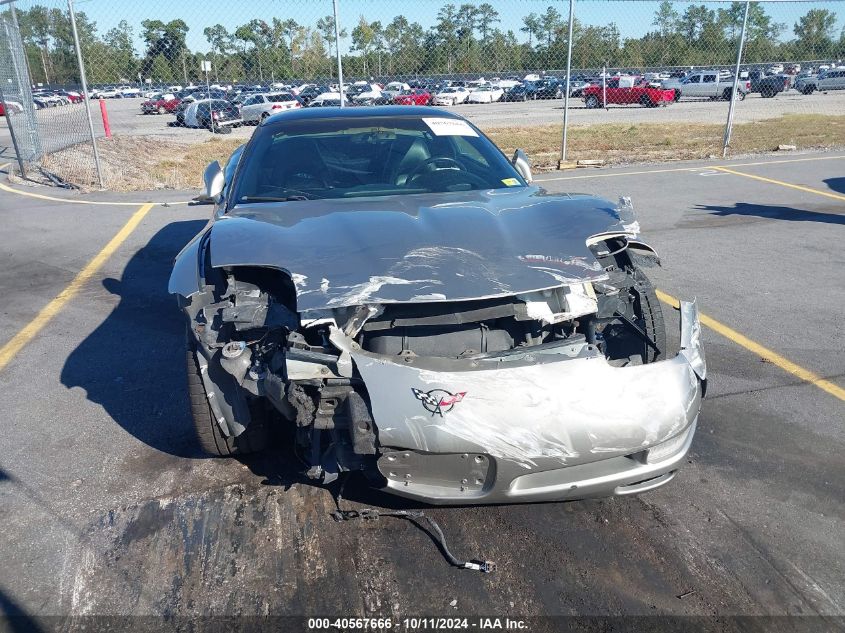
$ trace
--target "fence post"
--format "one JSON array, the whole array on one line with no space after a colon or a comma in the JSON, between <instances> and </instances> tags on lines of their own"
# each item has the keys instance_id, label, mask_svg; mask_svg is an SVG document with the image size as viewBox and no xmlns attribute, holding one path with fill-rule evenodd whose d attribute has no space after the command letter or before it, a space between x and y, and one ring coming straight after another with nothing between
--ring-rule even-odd
<instances>
[{"instance_id":1,"label":"fence post","mask_svg":"<svg viewBox=\"0 0 845 633\"><path fill-rule=\"evenodd\" d=\"M338 15L338 0L333 0L334 25L335 27L335 41L338 75L338 87L340 98L340 107L344 108L344 92L343 81L342 60L340 48L340 31Z\"/></svg>"},{"instance_id":2,"label":"fence post","mask_svg":"<svg viewBox=\"0 0 845 633\"><path fill-rule=\"evenodd\" d=\"M569 0L568 48L566 67L566 89L564 97L564 113L561 152L558 168L560 169L566 160L568 137L568 119L570 91L570 81L573 31L574 15L574 6L575 0Z\"/></svg>"},{"instance_id":3,"label":"fence post","mask_svg":"<svg viewBox=\"0 0 845 633\"><path fill-rule=\"evenodd\" d=\"M734 76L734 80L729 103L728 117L723 140L723 158L726 157L731 137L735 104L738 98L738 92L740 68L750 7L750 0L746 0L742 28L738 48Z\"/></svg>"},{"instance_id":4,"label":"fence post","mask_svg":"<svg viewBox=\"0 0 845 633\"><path fill-rule=\"evenodd\" d=\"M27 158L30 162L40 159L42 154L41 141L37 129L37 123L32 106L31 83L31 75L28 61L20 35L20 30L15 7L15 0L0 0L0 5L8 4L12 22L12 33L10 34L8 25L4 22L11 60L18 90L24 106L24 111L29 139L29 148L32 154ZM21 68L15 49L23 59L23 68Z\"/></svg>"},{"instance_id":5,"label":"fence post","mask_svg":"<svg viewBox=\"0 0 845 633\"><path fill-rule=\"evenodd\" d=\"M84 101L86 106L86 112L89 131L93 148L94 159L100 188L104 190L104 183L102 175L100 160L95 136L90 106L90 101L84 64L77 28L76 20L73 5L73 0L68 0L68 5L71 21L74 43L76 50Z\"/></svg>"},{"instance_id":6,"label":"fence post","mask_svg":"<svg viewBox=\"0 0 845 633\"><path fill-rule=\"evenodd\" d=\"M10 107L6 104L2 86L0 86L0 102L3 106L5 116L11 139L21 173L21 177L25 179L27 177L23 159L18 145L15 131L11 120L10 111Z\"/></svg>"}]
</instances>

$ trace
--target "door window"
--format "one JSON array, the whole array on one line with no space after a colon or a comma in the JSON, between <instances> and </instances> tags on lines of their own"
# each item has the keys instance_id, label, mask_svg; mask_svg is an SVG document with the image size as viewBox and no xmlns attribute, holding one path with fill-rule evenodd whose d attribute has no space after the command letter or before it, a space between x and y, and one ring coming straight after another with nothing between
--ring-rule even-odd
<instances>
[{"instance_id":1,"label":"door window","mask_svg":"<svg viewBox=\"0 0 845 633\"><path fill-rule=\"evenodd\" d=\"M716 79L716 75L705 75L704 74L702 83L715 83Z\"/></svg>"}]
</instances>

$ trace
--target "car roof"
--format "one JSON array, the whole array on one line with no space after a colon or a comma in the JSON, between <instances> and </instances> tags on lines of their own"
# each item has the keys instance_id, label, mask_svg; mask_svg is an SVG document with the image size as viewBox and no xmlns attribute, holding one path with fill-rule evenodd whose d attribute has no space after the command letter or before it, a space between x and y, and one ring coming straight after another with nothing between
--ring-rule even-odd
<instances>
[{"instance_id":1,"label":"car roof","mask_svg":"<svg viewBox=\"0 0 845 633\"><path fill-rule=\"evenodd\" d=\"M347 118L360 118L407 117L411 116L447 118L463 120L459 115L446 111L439 111L433 112L431 107L423 106L382 106L375 108L363 106L363 107L325 108L306 108L290 110L269 117L266 122L306 120Z\"/></svg>"}]
</instances>

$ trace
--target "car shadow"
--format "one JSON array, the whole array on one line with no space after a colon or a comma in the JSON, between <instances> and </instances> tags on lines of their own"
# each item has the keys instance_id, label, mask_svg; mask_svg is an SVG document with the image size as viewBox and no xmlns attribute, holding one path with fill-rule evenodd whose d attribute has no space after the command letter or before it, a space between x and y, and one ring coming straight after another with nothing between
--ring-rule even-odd
<instances>
[{"instance_id":1,"label":"car shadow","mask_svg":"<svg viewBox=\"0 0 845 633\"><path fill-rule=\"evenodd\" d=\"M813 222L835 224L845 224L845 213L841 214L807 211L792 207L773 205L766 205L740 202L730 206L706 205L696 205L696 209L709 212L713 216L727 217L734 216L759 217L759 218L797 222Z\"/></svg>"},{"instance_id":2,"label":"car shadow","mask_svg":"<svg viewBox=\"0 0 845 633\"><path fill-rule=\"evenodd\" d=\"M119 297L119 302L105 320L70 353L62 369L60 382L68 388L80 387L86 390L88 400L102 406L115 422L132 435L152 448L177 456L200 457L195 445L186 394L184 362L184 321L172 296L167 293L167 285L174 257L188 241L201 230L206 222L197 220L171 223L160 230L128 261L120 280L109 278L102 281L105 289Z\"/></svg>"},{"instance_id":3,"label":"car shadow","mask_svg":"<svg viewBox=\"0 0 845 633\"><path fill-rule=\"evenodd\" d=\"M0 616L3 616L0 624L4 625L2 629L14 633L22 632L30 633L37 633L45 630L38 621L37 619L31 616L0 587Z\"/></svg>"},{"instance_id":4,"label":"car shadow","mask_svg":"<svg viewBox=\"0 0 845 633\"><path fill-rule=\"evenodd\" d=\"M833 191L841 194L845 194L845 177L837 177L824 180L825 184Z\"/></svg>"}]
</instances>

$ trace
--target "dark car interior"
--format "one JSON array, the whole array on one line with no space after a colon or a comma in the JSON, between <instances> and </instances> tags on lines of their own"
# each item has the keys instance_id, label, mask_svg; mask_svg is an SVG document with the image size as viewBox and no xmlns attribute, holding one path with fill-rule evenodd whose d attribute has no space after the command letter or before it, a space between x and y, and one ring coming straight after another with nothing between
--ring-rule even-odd
<instances>
[{"instance_id":1,"label":"dark car interior","mask_svg":"<svg viewBox=\"0 0 845 633\"><path fill-rule=\"evenodd\" d=\"M513 167L490 141L467 127L461 134L435 134L422 119L409 117L398 125L396 118L385 121L385 126L335 119L302 122L275 133L269 130L261 138L253 139L254 147L236 175L234 203L332 198L493 189L525 184Z\"/></svg>"}]
</instances>

